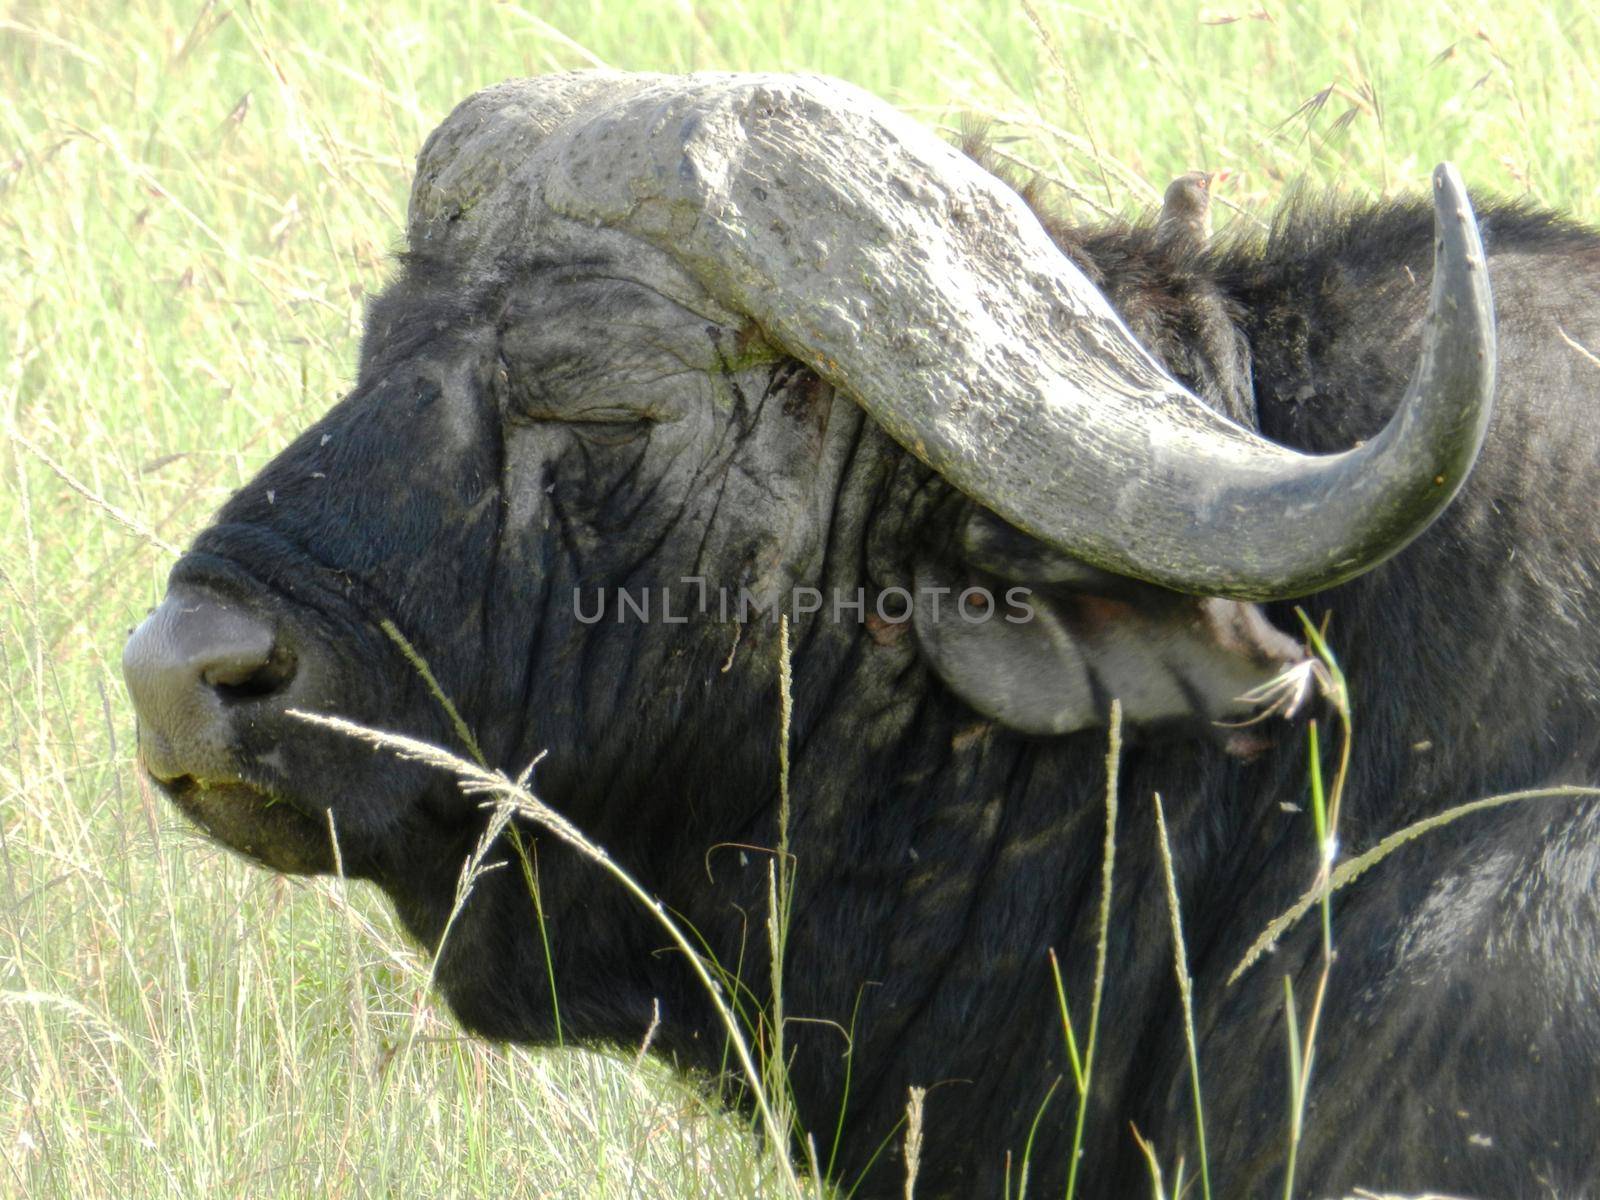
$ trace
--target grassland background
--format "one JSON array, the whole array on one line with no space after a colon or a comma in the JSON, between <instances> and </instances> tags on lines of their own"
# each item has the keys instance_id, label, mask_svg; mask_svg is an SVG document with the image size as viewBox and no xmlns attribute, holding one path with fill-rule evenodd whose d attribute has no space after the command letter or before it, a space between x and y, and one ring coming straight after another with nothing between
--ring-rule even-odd
<instances>
[{"instance_id":1,"label":"grassland background","mask_svg":"<svg viewBox=\"0 0 1600 1200\"><path fill-rule=\"evenodd\" d=\"M1262 9L1149 2L1102 10L1038 0L1034 9L983 0L701 4L686 0L532 4L146 3L0 7L0 545L0 1194L36 1196L751 1196L766 1190L760 1157L736 1121L707 1113L694 1090L624 1055L507 1051L460 1039L425 991L426 964L403 942L380 896L358 885L283 880L246 866L194 836L141 784L131 766L132 722L116 666L124 634L158 597L172 557L225 495L349 384L364 297L380 286L401 228L411 160L425 134L468 92L507 77L599 63L632 69L813 69L846 76L940 125L977 113L999 119L1005 146L1063 181L1081 214L1146 211L1168 176L1197 165L1234 171L1225 195L1256 221L1300 178L1363 197L1419 189L1437 158L1454 158L1471 184L1600 217L1600 29L1583 4L1272 2Z\"/></svg>"}]
</instances>

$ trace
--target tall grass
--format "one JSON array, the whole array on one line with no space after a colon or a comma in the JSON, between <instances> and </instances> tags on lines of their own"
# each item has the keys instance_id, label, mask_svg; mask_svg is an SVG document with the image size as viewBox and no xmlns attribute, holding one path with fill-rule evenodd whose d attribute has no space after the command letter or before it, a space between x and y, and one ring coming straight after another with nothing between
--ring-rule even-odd
<instances>
[{"instance_id":1,"label":"tall grass","mask_svg":"<svg viewBox=\"0 0 1600 1200\"><path fill-rule=\"evenodd\" d=\"M1599 216L1600 32L1585 5L1422 4L1401 9L1328 0L1292 6L1144 4L1100 11L1037 0L1025 9L978 0L888 0L880 4L658 0L463 5L417 0L371 5L138 0L119 6L20 2L0 12L0 691L0 1194L58 1197L189 1195L408 1195L739 1196L782 1194L739 1123L711 1112L698 1092L636 1057L509 1051L461 1039L426 991L427 965L406 944L381 898L358 884L288 881L244 865L192 835L130 769L131 724L116 665L124 633L157 598L173 555L224 497L349 383L364 297L381 285L400 232L411 161L425 133L466 93L500 78L602 62L631 69L813 68L846 76L942 126L972 114L996 119L1000 150L1045 171L1081 215L1146 209L1167 177L1196 165L1229 169L1236 220L1261 220L1287 185L1302 178L1362 196L1418 189L1435 159L1453 157L1474 184Z\"/></svg>"}]
</instances>

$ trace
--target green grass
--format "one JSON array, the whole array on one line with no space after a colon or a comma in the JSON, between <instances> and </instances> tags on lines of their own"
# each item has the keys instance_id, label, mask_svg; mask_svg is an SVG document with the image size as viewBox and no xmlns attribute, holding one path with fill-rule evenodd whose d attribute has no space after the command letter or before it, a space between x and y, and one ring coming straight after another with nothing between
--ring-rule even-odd
<instances>
[{"instance_id":1,"label":"green grass","mask_svg":"<svg viewBox=\"0 0 1600 1200\"><path fill-rule=\"evenodd\" d=\"M717 1115L665 1070L621 1056L503 1051L460 1039L423 988L428 965L406 946L380 897L364 887L278 880L204 844L141 786L129 763L133 728L116 667L123 635L158 597L172 556L223 498L349 384L364 295L380 286L401 226L411 161L426 132L472 89L507 77L597 62L635 69L814 69L844 75L942 126L974 113L1005 120L1002 145L1059 178L1084 214L1143 211L1169 176L1198 165L1235 172L1223 196L1256 220L1299 178L1365 196L1421 189L1434 160L1453 157L1470 183L1600 218L1600 28L1582 5L1310 3L1251 12L1169 4L1126 5L1115 19L1041 0L1031 10L986 2L482 4L397 0L364 8L319 4L12 4L0 13L0 614L0 1193L47 1197L552 1195L594 1197L782 1194L739 1122Z\"/></svg>"}]
</instances>

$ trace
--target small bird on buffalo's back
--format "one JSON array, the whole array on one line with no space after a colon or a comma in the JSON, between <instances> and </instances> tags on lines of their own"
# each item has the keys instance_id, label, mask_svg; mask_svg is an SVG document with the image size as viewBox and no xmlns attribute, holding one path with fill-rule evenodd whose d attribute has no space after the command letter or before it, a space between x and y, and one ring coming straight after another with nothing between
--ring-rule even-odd
<instances>
[{"instance_id":1,"label":"small bird on buffalo's back","mask_svg":"<svg viewBox=\"0 0 1600 1200\"><path fill-rule=\"evenodd\" d=\"M1213 186L1228 178L1226 172L1191 171L1175 178L1166 188L1156 228L1157 245L1176 250L1204 247L1210 233L1212 194Z\"/></svg>"}]
</instances>

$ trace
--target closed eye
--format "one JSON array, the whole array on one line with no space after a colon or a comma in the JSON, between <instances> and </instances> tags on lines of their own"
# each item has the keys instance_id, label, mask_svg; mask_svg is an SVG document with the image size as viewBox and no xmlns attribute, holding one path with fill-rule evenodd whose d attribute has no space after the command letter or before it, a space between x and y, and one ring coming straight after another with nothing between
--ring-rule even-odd
<instances>
[{"instance_id":1,"label":"closed eye","mask_svg":"<svg viewBox=\"0 0 1600 1200\"><path fill-rule=\"evenodd\" d=\"M550 421L549 423L571 430L587 443L603 446L620 446L634 441L647 434L656 422L646 417L641 417L635 413L628 419L611 419L593 420L568 418Z\"/></svg>"},{"instance_id":2,"label":"closed eye","mask_svg":"<svg viewBox=\"0 0 1600 1200\"><path fill-rule=\"evenodd\" d=\"M596 406L571 410L558 416L553 414L549 419L575 425L604 424L648 424L655 423L656 418L647 411L619 406Z\"/></svg>"},{"instance_id":3,"label":"closed eye","mask_svg":"<svg viewBox=\"0 0 1600 1200\"><path fill-rule=\"evenodd\" d=\"M619 445L633 440L649 431L650 427L658 423L654 416L636 409L606 406L558 412L547 410L520 411L517 415L517 423L529 425L548 425L571 430L587 441L600 445Z\"/></svg>"},{"instance_id":4,"label":"closed eye","mask_svg":"<svg viewBox=\"0 0 1600 1200\"><path fill-rule=\"evenodd\" d=\"M657 415L646 410L629 406L600 404L587 406L540 404L523 397L512 409L509 418L518 424L548 424L579 428L598 427L622 428L649 426L661 420Z\"/></svg>"}]
</instances>

